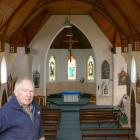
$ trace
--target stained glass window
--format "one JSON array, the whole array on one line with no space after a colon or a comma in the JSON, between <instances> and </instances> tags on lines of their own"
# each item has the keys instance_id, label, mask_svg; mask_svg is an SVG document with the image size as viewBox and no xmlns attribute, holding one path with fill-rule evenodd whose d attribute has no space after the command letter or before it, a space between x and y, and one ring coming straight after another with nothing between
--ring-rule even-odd
<instances>
[{"instance_id":1,"label":"stained glass window","mask_svg":"<svg viewBox=\"0 0 140 140\"><path fill-rule=\"evenodd\" d=\"M55 60L53 56L51 56L49 62L49 81L55 81L56 77L56 65Z\"/></svg>"},{"instance_id":2,"label":"stained glass window","mask_svg":"<svg viewBox=\"0 0 140 140\"><path fill-rule=\"evenodd\" d=\"M109 64L105 59L102 64L102 70L101 68L102 74L102 79L109 79L110 77L110 65Z\"/></svg>"},{"instance_id":3,"label":"stained glass window","mask_svg":"<svg viewBox=\"0 0 140 140\"><path fill-rule=\"evenodd\" d=\"M68 80L76 80L76 61L74 57L72 55L71 58L68 59Z\"/></svg>"},{"instance_id":4,"label":"stained glass window","mask_svg":"<svg viewBox=\"0 0 140 140\"><path fill-rule=\"evenodd\" d=\"M87 79L90 80L94 80L94 61L92 56L89 56L87 63Z\"/></svg>"}]
</instances>

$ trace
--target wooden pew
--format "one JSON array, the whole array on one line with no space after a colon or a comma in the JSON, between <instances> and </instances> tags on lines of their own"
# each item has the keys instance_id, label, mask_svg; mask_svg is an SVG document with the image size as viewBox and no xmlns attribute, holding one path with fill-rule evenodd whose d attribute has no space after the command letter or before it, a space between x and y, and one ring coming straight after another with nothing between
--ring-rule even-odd
<instances>
[{"instance_id":1,"label":"wooden pew","mask_svg":"<svg viewBox=\"0 0 140 140\"><path fill-rule=\"evenodd\" d=\"M56 140L57 132L57 130L59 127L61 115L61 110L59 109L49 109L43 108L41 112L42 125L44 129L44 133L45 137L49 137L53 140Z\"/></svg>"},{"instance_id":2,"label":"wooden pew","mask_svg":"<svg viewBox=\"0 0 140 140\"><path fill-rule=\"evenodd\" d=\"M80 113L79 116L80 122L80 126L82 126L84 124L98 124L98 127L100 127L101 122L102 124L105 123L113 123L117 124L118 127L119 125L118 113L112 111L114 110L110 109L112 110L108 109L110 110L106 109L98 109L100 110L96 109L81 109L79 113Z\"/></svg>"},{"instance_id":3,"label":"wooden pew","mask_svg":"<svg viewBox=\"0 0 140 140\"><path fill-rule=\"evenodd\" d=\"M44 135L47 139L48 137L52 139L52 140L56 140L57 132L57 127L56 126L52 126L46 125L48 126L44 125L43 124L44 131Z\"/></svg>"},{"instance_id":4,"label":"wooden pew","mask_svg":"<svg viewBox=\"0 0 140 140\"><path fill-rule=\"evenodd\" d=\"M129 128L91 128L93 129L89 128L82 128L81 130L81 134L82 140L85 138L83 137L105 137L106 140L106 137L128 137L130 140L130 137L133 137L134 135L131 129Z\"/></svg>"},{"instance_id":5,"label":"wooden pew","mask_svg":"<svg viewBox=\"0 0 140 140\"><path fill-rule=\"evenodd\" d=\"M116 110L113 108L89 108L85 109L80 109L80 112L79 110L80 114L91 112L95 112L104 113L102 112L107 113L114 113L119 111L117 110Z\"/></svg>"},{"instance_id":6,"label":"wooden pew","mask_svg":"<svg viewBox=\"0 0 140 140\"><path fill-rule=\"evenodd\" d=\"M45 109L47 110L42 110L41 113L41 117L43 121L44 122L48 122L48 121L53 123L53 120L55 124L55 121L57 126L58 126L60 122L61 114L61 110L59 109Z\"/></svg>"}]
</instances>

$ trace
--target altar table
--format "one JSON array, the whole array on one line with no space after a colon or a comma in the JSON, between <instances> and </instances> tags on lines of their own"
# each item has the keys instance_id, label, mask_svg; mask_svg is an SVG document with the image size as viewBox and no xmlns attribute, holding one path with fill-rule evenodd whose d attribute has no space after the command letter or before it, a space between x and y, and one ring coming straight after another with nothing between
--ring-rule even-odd
<instances>
[{"instance_id":1,"label":"altar table","mask_svg":"<svg viewBox=\"0 0 140 140\"><path fill-rule=\"evenodd\" d=\"M79 102L79 99L80 91L63 91L62 93L64 100L63 98L64 102Z\"/></svg>"}]
</instances>

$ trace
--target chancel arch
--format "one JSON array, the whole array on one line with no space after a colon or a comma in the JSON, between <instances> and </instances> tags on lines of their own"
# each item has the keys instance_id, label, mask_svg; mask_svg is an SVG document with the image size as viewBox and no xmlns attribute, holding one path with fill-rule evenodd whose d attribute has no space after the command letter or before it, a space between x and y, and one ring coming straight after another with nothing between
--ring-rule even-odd
<instances>
[{"instance_id":1,"label":"chancel arch","mask_svg":"<svg viewBox=\"0 0 140 140\"><path fill-rule=\"evenodd\" d=\"M97 94L101 94L101 90L95 90L96 88L95 86L97 85L101 86L100 80L101 78L100 74L101 72L101 63L104 59L108 60L111 65L112 63L110 58L111 56L111 52L109 51L105 54L103 48L106 50L111 50L109 49L110 43L110 42L96 24L89 16L84 15L80 16L76 15L72 15L71 18L71 23L79 29L86 37L90 43L92 48L92 52L91 50L90 53L94 54L96 62L95 67L99 70L95 72L96 76L96 85L92 86L93 87L94 87L93 92ZM39 76L41 77L40 82L42 82L42 84L40 84L44 90L42 93L46 94L46 89L50 89L47 83L47 70L48 70L46 66L48 61L48 57L51 45L56 36L63 30L63 24L65 17L65 15L53 15L55 16L51 16L47 22L40 31L35 37L32 41L32 43L30 44L32 48L36 49L38 52L38 54L41 54L41 57L38 55L33 56L40 62L40 65L42 68L40 72L41 75ZM86 68L84 68L80 70L80 72L79 76L77 80L79 81L81 77L86 77ZM103 100L106 102L107 100L107 103L112 102L112 97L111 96ZM85 71L85 75L83 75L82 76L81 71ZM87 60L81 62L85 65ZM62 69L66 72L67 70L67 68ZM80 60L77 59L77 65ZM97 103L103 103L98 100ZM68 51L64 54L67 55L68 55ZM58 67L61 67L58 63L57 61ZM97 50L101 49L100 50L100 51ZM57 75L58 77L60 76L58 75ZM87 21L86 23L84 22ZM47 33L46 31L47 28ZM78 75L78 70L77 73ZM47 35L47 39L46 37Z\"/></svg>"},{"instance_id":2,"label":"chancel arch","mask_svg":"<svg viewBox=\"0 0 140 140\"><path fill-rule=\"evenodd\" d=\"M96 94L95 83L93 76L95 76L95 70L92 68L95 68L94 59L93 61L94 52L92 47L89 41L79 29L73 25L72 26L71 31L73 31L73 36L69 38L69 35L67 38L67 29L62 29L53 41L48 52L47 61L47 66L50 64L50 59L52 55L56 60L57 64L55 68L56 70L57 77L55 81L54 82L50 81L49 80L49 75L47 75L47 94L60 93L64 90L78 90L82 92L80 93L90 93L95 95ZM91 62L92 70L92 75L90 75L90 80L87 79L87 64ZM81 36L82 33L82 38L87 42L83 42L83 40L77 40L76 35ZM78 42L81 41L81 46L77 46L76 42ZM59 42L62 37L62 35L64 39L60 42ZM45 67L47 68L47 74L49 70L48 68L50 67ZM89 58L88 60L86 59Z\"/></svg>"}]
</instances>

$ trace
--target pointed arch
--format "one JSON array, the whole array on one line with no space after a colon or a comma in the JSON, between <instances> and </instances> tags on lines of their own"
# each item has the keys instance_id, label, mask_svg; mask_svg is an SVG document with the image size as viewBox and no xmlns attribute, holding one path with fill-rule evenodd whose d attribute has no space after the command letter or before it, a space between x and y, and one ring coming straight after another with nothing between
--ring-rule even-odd
<instances>
[{"instance_id":1,"label":"pointed arch","mask_svg":"<svg viewBox=\"0 0 140 140\"><path fill-rule=\"evenodd\" d=\"M76 60L73 56L70 56L69 60L68 58L68 80L76 80Z\"/></svg>"},{"instance_id":2,"label":"pointed arch","mask_svg":"<svg viewBox=\"0 0 140 140\"><path fill-rule=\"evenodd\" d=\"M51 56L49 60L49 81L55 81L56 79L56 62L54 56Z\"/></svg>"},{"instance_id":3,"label":"pointed arch","mask_svg":"<svg viewBox=\"0 0 140 140\"><path fill-rule=\"evenodd\" d=\"M107 60L104 60L102 64L101 71L101 78L104 79L109 79L110 77L110 66Z\"/></svg>"}]
</instances>

